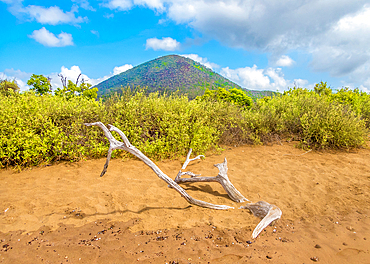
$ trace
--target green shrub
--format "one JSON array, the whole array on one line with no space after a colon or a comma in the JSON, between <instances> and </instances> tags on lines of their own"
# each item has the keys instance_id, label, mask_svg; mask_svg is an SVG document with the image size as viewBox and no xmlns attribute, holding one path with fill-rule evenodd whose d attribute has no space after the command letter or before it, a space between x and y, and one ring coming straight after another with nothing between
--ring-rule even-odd
<instances>
[{"instance_id":1,"label":"green shrub","mask_svg":"<svg viewBox=\"0 0 370 264\"><path fill-rule=\"evenodd\" d=\"M0 96L8 96L13 94L14 93L19 93L20 88L19 87L15 80L9 81L11 80L3 79L5 80L0 79Z\"/></svg>"},{"instance_id":2,"label":"green shrub","mask_svg":"<svg viewBox=\"0 0 370 264\"><path fill-rule=\"evenodd\" d=\"M349 90L351 89L345 88L341 88L343 89L339 89L336 93L334 93L329 96L329 100L331 101L340 103L340 104L349 106L352 111L355 112L356 115L364 120L367 128L370 128L370 95L364 92L359 91L359 89Z\"/></svg>"},{"instance_id":3,"label":"green shrub","mask_svg":"<svg viewBox=\"0 0 370 264\"><path fill-rule=\"evenodd\" d=\"M219 88L215 90L211 90L207 89L206 90L203 96L199 97L200 100L204 100L223 101L228 102L242 107L249 108L253 103L253 99L247 95L245 91L236 88L232 88L228 90L224 89L226 88L219 87Z\"/></svg>"},{"instance_id":4,"label":"green shrub","mask_svg":"<svg viewBox=\"0 0 370 264\"><path fill-rule=\"evenodd\" d=\"M320 96L319 93L300 88L293 88L283 94L275 97L270 100L259 100L250 110L245 112L245 116L251 130L259 141L264 141L273 138L273 135L286 136L291 136L300 141L300 145L304 147L315 148L352 148L362 146L366 139L368 131L365 126L365 122L351 110L350 106L341 104L332 100L328 100L328 96Z\"/></svg>"},{"instance_id":5,"label":"green shrub","mask_svg":"<svg viewBox=\"0 0 370 264\"><path fill-rule=\"evenodd\" d=\"M39 96L32 92L25 93L7 97L0 99L0 166L28 166L60 160L78 160L90 153L89 150L95 149L95 146L101 147L101 140L96 140L101 136L83 126L83 122L90 122L102 118L103 108L102 103L82 98L78 98L67 101L65 98L57 97L47 94L43 96Z\"/></svg>"},{"instance_id":6,"label":"green shrub","mask_svg":"<svg viewBox=\"0 0 370 264\"><path fill-rule=\"evenodd\" d=\"M90 158L105 157L109 148L108 141L99 127L85 127L83 123L100 121L106 124L110 123L122 130L127 136L131 143L152 159L174 158L185 155L191 147L195 154L203 154L210 149L220 150L220 144L233 145L247 143L258 144L288 136L299 140L299 146L306 148L351 148L363 146L368 133L367 128L370 110L369 95L345 90L332 93L318 92L300 88L295 88L269 99L264 98L247 108L225 100L190 100L185 96L174 94L169 96L156 93L146 95L144 91L123 90L121 95L114 95L104 101L97 101L81 96L54 96L50 94L39 95L34 92L11 93L7 96L0 97L0 167L10 166L27 167L61 160L76 161L86 157ZM113 156L129 155L125 152L114 151Z\"/></svg>"},{"instance_id":7,"label":"green shrub","mask_svg":"<svg viewBox=\"0 0 370 264\"><path fill-rule=\"evenodd\" d=\"M202 153L213 148L218 148L218 142L221 136L226 130L232 126L233 121L226 109L233 109L234 113L240 110L224 102L210 102L194 100L190 101L186 96L174 95L167 96L154 93L145 96L143 92L139 92L132 96L113 97L110 102L106 103L111 106L106 111L114 114L111 118L113 125L122 130L128 137L132 144L136 146L150 157L159 158L169 158L186 155L187 151L191 148L197 153Z\"/></svg>"}]
</instances>

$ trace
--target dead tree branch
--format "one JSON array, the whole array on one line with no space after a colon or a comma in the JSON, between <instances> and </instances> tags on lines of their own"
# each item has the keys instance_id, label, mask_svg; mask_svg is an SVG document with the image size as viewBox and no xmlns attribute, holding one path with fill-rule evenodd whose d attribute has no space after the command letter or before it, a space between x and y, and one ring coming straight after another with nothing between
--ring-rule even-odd
<instances>
[{"instance_id":1,"label":"dead tree branch","mask_svg":"<svg viewBox=\"0 0 370 264\"><path fill-rule=\"evenodd\" d=\"M281 218L282 212L277 206L269 204L269 203L262 201L260 201L256 203L252 203L239 207L242 209L249 209L253 214L253 215L262 219L260 222L253 231L252 238L256 238L260 233L260 232L273 222L273 221L278 219Z\"/></svg>"},{"instance_id":2,"label":"dead tree branch","mask_svg":"<svg viewBox=\"0 0 370 264\"><path fill-rule=\"evenodd\" d=\"M75 85L76 84L77 87L79 80L79 79L82 74L80 73L77 78L76 81Z\"/></svg>"},{"instance_id":3,"label":"dead tree branch","mask_svg":"<svg viewBox=\"0 0 370 264\"><path fill-rule=\"evenodd\" d=\"M155 172L159 178L163 180L178 192L179 192L182 197L186 199L190 203L202 207L214 209L220 209L222 210L234 208L229 206L223 205L216 205L192 198L185 190L169 177L160 170L157 165L148 158L139 150L131 144L123 132L117 128L111 125L108 125L109 129L101 122L97 122L95 123L85 123L86 126L97 126L101 128L109 141L110 145L108 152L107 159L102 172L100 176L103 176L107 170L111 156L113 150L117 149L121 149L129 152L137 157L141 160ZM116 140L111 133L112 130L116 132L122 137L123 142Z\"/></svg>"},{"instance_id":4,"label":"dead tree branch","mask_svg":"<svg viewBox=\"0 0 370 264\"><path fill-rule=\"evenodd\" d=\"M239 202L248 201L231 183L227 174L227 162L226 157L223 163L213 165L219 169L219 174L214 177L201 177L191 172L182 172L190 162L201 158L202 154L192 159L190 157L192 150L191 148L182 167L174 181L165 174L148 158L139 150L131 144L125 134L120 130L112 125L108 125L109 129L102 122L97 122L93 123L85 123L86 126L99 126L103 131L110 144L108 152L107 159L100 177L106 173L112 153L116 149L121 149L127 151L140 159L156 173L159 178L165 181L168 185L176 190L187 201L192 204L202 207L213 209L220 209L222 210L234 208L226 205L216 205L192 198L178 183L189 182L217 182L221 184L233 201ZM256 216L262 218L261 222L257 226L253 232L252 237L256 238L264 228L266 228L274 220L281 218L282 211L276 206L263 201L260 201L256 203L251 203L241 207L241 209L248 209ZM112 131L117 132L121 138L123 142L116 140L112 134ZM192 176L189 178L180 178L184 175Z\"/></svg>"},{"instance_id":5,"label":"dead tree branch","mask_svg":"<svg viewBox=\"0 0 370 264\"><path fill-rule=\"evenodd\" d=\"M213 165L219 169L219 174L214 177L197 177L200 176L190 172L182 172L182 170L185 170L187 165L192 161L200 158L202 155L195 157L197 158L189 159L192 151L192 149L190 149L185 162L175 179L175 183L194 182L219 182L228 194L231 199L236 202L250 201L244 197L234 186L230 181L227 174L227 162L226 157L223 163ZM180 178L184 175L190 175L190 178Z\"/></svg>"},{"instance_id":6,"label":"dead tree branch","mask_svg":"<svg viewBox=\"0 0 370 264\"><path fill-rule=\"evenodd\" d=\"M65 77L61 74L58 74L58 75L61 79L62 84L63 88L67 88L67 77Z\"/></svg>"}]
</instances>

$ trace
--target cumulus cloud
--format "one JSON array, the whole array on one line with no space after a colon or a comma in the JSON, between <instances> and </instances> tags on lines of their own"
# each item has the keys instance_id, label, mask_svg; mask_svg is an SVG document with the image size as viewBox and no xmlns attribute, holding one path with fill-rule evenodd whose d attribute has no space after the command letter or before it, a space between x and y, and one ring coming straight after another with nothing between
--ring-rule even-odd
<instances>
[{"instance_id":1,"label":"cumulus cloud","mask_svg":"<svg viewBox=\"0 0 370 264\"><path fill-rule=\"evenodd\" d=\"M114 67L113 71L113 75L116 75L126 71L134 67L130 64L125 64L125 65Z\"/></svg>"},{"instance_id":2,"label":"cumulus cloud","mask_svg":"<svg viewBox=\"0 0 370 264\"><path fill-rule=\"evenodd\" d=\"M266 90L279 91L281 92L295 86L309 88L307 80L300 79L296 79L292 81L286 80L283 73L281 68L274 68L270 67L266 69L260 69L255 65L252 67L248 67L235 69L231 69L228 67L222 68L220 74L247 89L254 90Z\"/></svg>"},{"instance_id":3,"label":"cumulus cloud","mask_svg":"<svg viewBox=\"0 0 370 264\"><path fill-rule=\"evenodd\" d=\"M209 62L207 58L200 57L199 55L195 54L185 54L181 55L181 56L192 59L193 60L211 69L212 71L215 68L219 68L220 66L215 63Z\"/></svg>"},{"instance_id":4,"label":"cumulus cloud","mask_svg":"<svg viewBox=\"0 0 370 264\"><path fill-rule=\"evenodd\" d=\"M161 50L169 51L173 51L179 49L180 45L180 43L174 39L173 39L170 37L165 37L161 39L155 38L151 38L146 40L146 49Z\"/></svg>"},{"instance_id":5,"label":"cumulus cloud","mask_svg":"<svg viewBox=\"0 0 370 264\"><path fill-rule=\"evenodd\" d=\"M75 65L68 69L67 67L63 66L61 67L61 71L58 73L54 72L47 76L51 78L51 84L54 91L57 88L62 88L63 86L61 79L62 78L57 75L61 74L64 78L67 78L67 80L70 80L75 83L76 82L79 75L81 74L80 79L79 77L79 81L82 81L83 78L85 82L90 83L87 75L81 73L80 67Z\"/></svg>"},{"instance_id":6,"label":"cumulus cloud","mask_svg":"<svg viewBox=\"0 0 370 264\"><path fill-rule=\"evenodd\" d=\"M52 83L53 88L62 87L62 84L59 76L57 75L60 74L64 76L62 77L67 77L67 80L71 80L72 82L76 82L77 78L81 74L80 78L80 82L83 78L86 83L89 83L94 86L95 85L113 76L114 75L121 73L130 69L134 67L130 64L124 64L126 65L118 66L114 67L113 71L114 72L104 76L94 79L95 78L90 78L86 75L81 73L81 71L80 67L75 65L73 66L69 69L64 66L61 67L61 71L58 73L53 73L49 76L52 78L51 84Z\"/></svg>"},{"instance_id":7,"label":"cumulus cloud","mask_svg":"<svg viewBox=\"0 0 370 264\"><path fill-rule=\"evenodd\" d=\"M27 13L31 19L35 19L38 22L42 24L47 24L54 25L68 23L76 24L81 23L87 21L87 18L77 17L76 18L75 13L77 10L74 6L70 12L63 12L59 7L53 6L48 8L32 5L28 5L30 6L25 7L21 12Z\"/></svg>"},{"instance_id":8,"label":"cumulus cloud","mask_svg":"<svg viewBox=\"0 0 370 264\"><path fill-rule=\"evenodd\" d=\"M164 3L166 1L158 0L135 0L133 1L135 5L145 6L151 9L153 9L157 11L161 12L165 10Z\"/></svg>"},{"instance_id":9,"label":"cumulus cloud","mask_svg":"<svg viewBox=\"0 0 370 264\"><path fill-rule=\"evenodd\" d=\"M276 66L284 67L288 67L293 65L294 64L294 60L292 60L289 56L285 55L283 55L275 62Z\"/></svg>"},{"instance_id":10,"label":"cumulus cloud","mask_svg":"<svg viewBox=\"0 0 370 264\"><path fill-rule=\"evenodd\" d=\"M113 9L124 10L122 11L128 10L134 7L135 5L140 6L148 7L148 8L161 12L165 10L165 8L164 3L167 1L157 0L109 0L103 5L106 7Z\"/></svg>"},{"instance_id":11,"label":"cumulus cloud","mask_svg":"<svg viewBox=\"0 0 370 264\"><path fill-rule=\"evenodd\" d=\"M78 7L76 5L72 6L71 11L65 12L57 6L46 7L34 5L29 5L24 7L21 0L17 0L15 1L5 1L9 6L8 10L19 19L28 20L35 20L39 23L44 24L48 24L53 25L69 23L70 24L77 24L88 21L88 17L75 16L78 11ZM82 3L81 6L87 7L86 4L89 3L85 0L75 0Z\"/></svg>"},{"instance_id":12,"label":"cumulus cloud","mask_svg":"<svg viewBox=\"0 0 370 264\"><path fill-rule=\"evenodd\" d=\"M154 10L158 9L167 14L166 18L178 24L185 24L200 32L203 36L218 40L227 46L241 48L248 50L257 50L273 54L272 58L281 58L272 61L276 67L284 67L291 66L293 62L286 58L281 57L284 53L297 50L302 53L312 55L312 60L310 65L315 71L328 72L333 76L348 76L353 79L356 70L370 67L370 50L367 45L370 41L370 5L368 0L360 0L356 1L348 0L337 1L333 0L321 1L317 0L309 1L283 0L279 1L259 0L238 1L232 0L142 0L134 1L112 0L108 3L121 2L130 2L130 8L136 5L143 5ZM360 81L364 81L370 72L363 72Z\"/></svg>"},{"instance_id":13,"label":"cumulus cloud","mask_svg":"<svg viewBox=\"0 0 370 264\"><path fill-rule=\"evenodd\" d=\"M223 68L222 67L221 74L222 75L231 80L248 89L259 90L266 90L270 88L270 81L268 77L264 74L264 70L262 69L257 69L256 65L252 66L254 67L249 67L234 69L229 69L229 67Z\"/></svg>"},{"instance_id":14,"label":"cumulus cloud","mask_svg":"<svg viewBox=\"0 0 370 264\"><path fill-rule=\"evenodd\" d=\"M35 30L29 37L34 39L38 42L45 46L52 47L62 47L67 46L74 45L73 42L72 35L67 33L63 32L56 36L43 27L39 30Z\"/></svg>"},{"instance_id":15,"label":"cumulus cloud","mask_svg":"<svg viewBox=\"0 0 370 264\"><path fill-rule=\"evenodd\" d=\"M370 51L367 44L370 43L370 20L368 19L370 16L370 5L365 5L363 9L353 14L346 15L333 25L333 27L319 38L315 39L315 40L311 47L311 52L313 55L313 59L311 65L315 71L327 71L333 76L340 76L349 75L350 79L356 79L357 81L365 81L366 77L370 75Z\"/></svg>"},{"instance_id":16,"label":"cumulus cloud","mask_svg":"<svg viewBox=\"0 0 370 264\"><path fill-rule=\"evenodd\" d=\"M133 4L131 0L111 0L104 4L104 6L110 8L110 9L127 10L131 9L133 6Z\"/></svg>"},{"instance_id":17,"label":"cumulus cloud","mask_svg":"<svg viewBox=\"0 0 370 264\"><path fill-rule=\"evenodd\" d=\"M178 23L183 23L191 26L206 35L216 39L229 46L241 48L248 50L255 49L272 54L281 59L276 61L276 66L285 67L294 63L287 58L280 57L286 51L299 50L312 55L311 67L316 71L328 72L333 76L352 76L357 69L364 65L370 66L370 51L368 47L370 40L370 6L367 1L354 1L346 0L338 2L333 0L323 1L298 2L293 0L285 0L274 3L266 0L234 1L230 0L214 1L183 1L178 1L166 1L171 3L167 11L168 17ZM368 76L369 72L363 72L362 76ZM364 77L362 77L359 81L364 81Z\"/></svg>"},{"instance_id":18,"label":"cumulus cloud","mask_svg":"<svg viewBox=\"0 0 370 264\"><path fill-rule=\"evenodd\" d=\"M61 79L58 75L63 75L63 77L67 77L67 80L70 80L75 83L79 75L81 74L79 80L81 82L83 78L86 83L90 83L93 86L117 74L121 73L130 69L133 67L131 64L125 64L125 65L114 67L113 71L107 75L95 79L93 78L89 78L87 75L83 74L79 66L75 65L70 68L63 66L61 67L60 72L53 72L45 76L50 78L51 80L52 89L61 88L63 87ZM20 70L9 69L5 69L4 72L0 72L0 79L15 80L20 88L21 91L29 90L29 85L28 87L27 82L30 78L32 74L30 73L24 72Z\"/></svg>"},{"instance_id":19,"label":"cumulus cloud","mask_svg":"<svg viewBox=\"0 0 370 264\"><path fill-rule=\"evenodd\" d=\"M89 79L84 73L83 75L79 67L79 66L74 65L69 69L63 66L62 65L60 74L68 78L66 79L73 81L71 82L76 82L79 75L81 74L79 81L82 81L83 78L87 83Z\"/></svg>"}]
</instances>

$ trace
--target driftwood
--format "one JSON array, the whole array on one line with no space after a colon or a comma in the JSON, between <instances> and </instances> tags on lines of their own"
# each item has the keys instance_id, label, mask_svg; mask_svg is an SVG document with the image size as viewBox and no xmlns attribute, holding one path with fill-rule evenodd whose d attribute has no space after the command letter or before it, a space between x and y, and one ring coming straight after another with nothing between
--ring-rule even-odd
<instances>
[{"instance_id":1,"label":"driftwood","mask_svg":"<svg viewBox=\"0 0 370 264\"><path fill-rule=\"evenodd\" d=\"M263 201L260 201L256 203L252 203L239 207L242 209L249 209L253 214L253 215L262 219L255 229L254 230L252 236L252 238L256 238L262 230L266 228L272 222L275 220L280 218L282 214L282 211L276 206Z\"/></svg>"},{"instance_id":2,"label":"driftwood","mask_svg":"<svg viewBox=\"0 0 370 264\"><path fill-rule=\"evenodd\" d=\"M227 174L227 162L226 157L223 163L213 165L219 169L219 174L214 177L198 177L201 175L197 175L191 172L182 172L182 170L185 170L190 161L198 159L203 155L198 156L192 159L189 159L192 151L192 149L190 149L185 162L175 179L175 182L179 183L190 182L216 182L220 183L228 194L231 199L236 202L250 201L244 197L233 185L230 181ZM184 175L190 175L192 178L180 178Z\"/></svg>"},{"instance_id":3,"label":"driftwood","mask_svg":"<svg viewBox=\"0 0 370 264\"><path fill-rule=\"evenodd\" d=\"M234 208L226 205L216 205L192 198L178 183L191 182L216 182L220 183L233 201L238 202L248 201L233 185L230 181L227 174L227 160L225 158L223 163L213 165L219 169L219 174L214 177L201 177L191 172L182 172L191 161L199 159L204 156L200 155L192 159L190 157L192 150L191 148L182 167L174 180L169 177L160 170L157 165L148 158L139 150L131 144L125 134L120 130L112 125L108 125L109 129L101 122L97 122L93 123L85 123L86 126L99 126L103 131L110 144L105 165L101 173L101 177L106 173L113 150L120 149L127 151L140 159L156 173L158 177L166 182L170 187L174 189L191 204L206 208L224 210ZM265 228L273 221L280 218L282 214L281 210L277 207L266 202L261 201L254 204L251 203L239 208L243 209L248 209L257 217L263 218L253 232L252 237L256 238L261 231ZM118 133L122 139L123 143L115 139L112 134L113 131ZM191 178L182 178L183 175L189 175Z\"/></svg>"},{"instance_id":4,"label":"driftwood","mask_svg":"<svg viewBox=\"0 0 370 264\"><path fill-rule=\"evenodd\" d=\"M109 129L101 122L94 123L85 123L86 126L99 126L103 131L105 135L109 141L110 145L108 152L107 159L102 172L100 176L102 176L106 173L109 163L111 156L113 150L117 149L121 149L127 151L140 159L156 173L158 177L165 181L168 185L176 190L184 198L190 203L198 206L203 207L214 209L219 209L223 210L228 209L232 209L234 208L226 205L216 205L192 198L185 190L169 177L160 170L157 165L144 155L143 153L130 143L125 134L120 130L112 125L108 125ZM111 133L111 131L115 131L119 134L123 141L123 143L115 139Z\"/></svg>"}]
</instances>

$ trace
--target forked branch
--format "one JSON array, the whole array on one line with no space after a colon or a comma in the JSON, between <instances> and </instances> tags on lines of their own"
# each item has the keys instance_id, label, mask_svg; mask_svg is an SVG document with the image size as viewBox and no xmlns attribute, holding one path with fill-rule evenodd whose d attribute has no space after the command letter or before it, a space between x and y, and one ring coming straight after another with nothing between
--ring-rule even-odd
<instances>
[{"instance_id":1,"label":"forked branch","mask_svg":"<svg viewBox=\"0 0 370 264\"><path fill-rule=\"evenodd\" d=\"M182 167L174 181L165 174L148 158L139 150L131 144L125 134L120 130L112 125L108 125L109 129L101 122L97 122L93 123L85 123L86 126L97 126L102 129L110 144L108 152L107 159L100 177L106 173L112 153L116 149L121 149L127 151L140 159L156 173L159 178L165 181L168 185L176 190L184 198L190 203L198 206L213 209L220 209L222 210L234 208L226 205L216 205L192 198L178 183L189 182L219 182L223 187L233 201L239 202L248 201L231 183L227 174L227 162L226 157L223 163L214 165L219 169L219 174L214 177L201 177L191 172L182 172L190 162L201 158L202 154L192 159L190 157L192 151L191 148ZM273 221L280 218L282 214L281 210L277 206L261 201L256 203L251 203L241 207L243 209L248 209L257 217L263 218L253 232L252 237L256 238L262 230L268 226ZM110 131L118 132L123 142L116 140ZM189 175L191 178L182 178L183 175Z\"/></svg>"},{"instance_id":2,"label":"forked branch","mask_svg":"<svg viewBox=\"0 0 370 264\"><path fill-rule=\"evenodd\" d=\"M185 162L175 179L175 182L179 183L190 182L219 182L228 194L231 199L236 202L250 201L244 197L234 186L230 181L227 174L228 169L227 166L227 162L226 157L223 163L213 165L219 169L219 174L214 177L198 177L201 175L197 175L191 172L182 172L182 170L185 170L188 164L192 161L200 158L202 155L195 157L197 158L190 159L190 154L191 156L192 149L190 149ZM183 175L190 175L190 178L182 178Z\"/></svg>"},{"instance_id":3,"label":"forked branch","mask_svg":"<svg viewBox=\"0 0 370 264\"><path fill-rule=\"evenodd\" d=\"M169 185L177 191L184 198L190 203L199 206L207 208L224 210L234 208L229 206L223 205L216 205L199 200L192 198L185 190L169 177L160 170L157 165L148 158L139 150L131 144L123 132L117 128L111 125L108 125L109 129L101 122L97 122L93 123L85 123L86 126L97 126L101 128L109 141L110 145L106 162L102 171L101 176L103 176L107 170L111 156L113 150L117 149L121 149L129 152L137 157L141 160L155 172L159 178L163 180ZM123 141L123 143L115 139L111 133L111 131L115 131L119 134Z\"/></svg>"}]
</instances>

